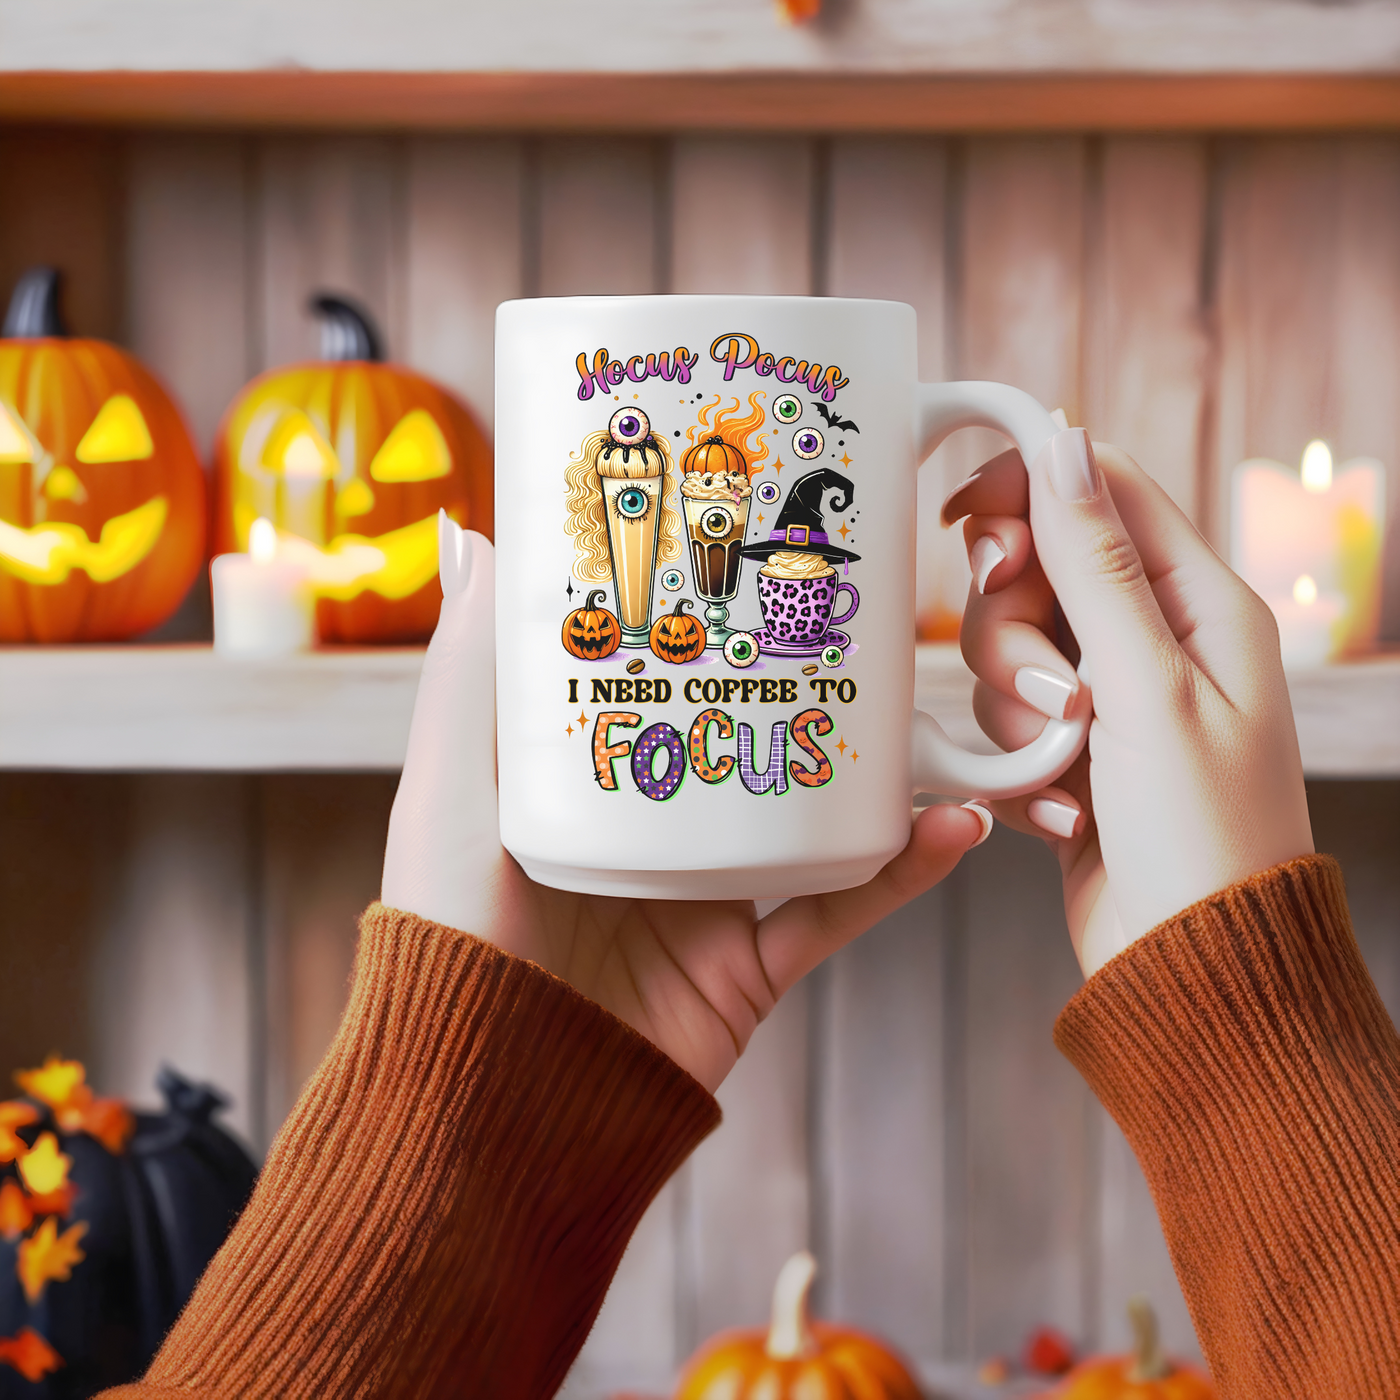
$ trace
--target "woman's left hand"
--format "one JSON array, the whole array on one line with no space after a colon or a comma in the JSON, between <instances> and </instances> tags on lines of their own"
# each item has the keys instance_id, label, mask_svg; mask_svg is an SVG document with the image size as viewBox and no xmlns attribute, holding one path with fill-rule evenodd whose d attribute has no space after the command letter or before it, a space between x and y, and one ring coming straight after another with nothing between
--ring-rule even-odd
<instances>
[{"instance_id":1,"label":"woman's left hand","mask_svg":"<svg viewBox=\"0 0 1400 1400\"><path fill-rule=\"evenodd\" d=\"M488 540L441 517L440 554L444 599L439 625L427 653L414 712L408 752L390 823L382 891L384 903L475 935L558 975L641 1033L713 1092L780 996L816 965L880 919L941 880L990 829L991 815L956 806L931 807L916 820L907 847L863 887L790 900L761 919L749 901L690 902L585 896L533 883L500 844L497 816L494 687L494 551Z\"/></svg>"}]
</instances>

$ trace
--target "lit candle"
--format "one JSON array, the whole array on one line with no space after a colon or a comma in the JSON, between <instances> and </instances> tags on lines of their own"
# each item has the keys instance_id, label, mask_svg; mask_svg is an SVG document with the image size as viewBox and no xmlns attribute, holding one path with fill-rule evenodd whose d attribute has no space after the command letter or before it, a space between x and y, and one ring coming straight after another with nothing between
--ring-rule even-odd
<instances>
[{"instance_id":1,"label":"lit candle","mask_svg":"<svg viewBox=\"0 0 1400 1400\"><path fill-rule=\"evenodd\" d=\"M314 642L314 597L303 566L280 557L276 528L267 518L258 518L249 531L249 554L228 554L217 557L210 562L216 651L230 655L265 656L284 654L308 648Z\"/></svg>"},{"instance_id":2,"label":"lit candle","mask_svg":"<svg viewBox=\"0 0 1400 1400\"><path fill-rule=\"evenodd\" d=\"M1373 648L1379 623L1382 522L1384 518L1384 474L1380 462L1356 458L1334 473L1332 455L1325 441L1313 440L1304 451L1299 473L1264 458L1242 462L1234 472L1231 548L1232 565L1275 612L1286 666L1318 665L1341 654Z\"/></svg>"}]
</instances>

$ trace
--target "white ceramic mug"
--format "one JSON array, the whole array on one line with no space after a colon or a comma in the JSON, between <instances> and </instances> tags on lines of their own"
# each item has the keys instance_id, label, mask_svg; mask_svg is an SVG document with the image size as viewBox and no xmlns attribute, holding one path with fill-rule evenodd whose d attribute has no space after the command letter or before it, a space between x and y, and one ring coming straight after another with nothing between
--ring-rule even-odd
<instances>
[{"instance_id":1,"label":"white ceramic mug","mask_svg":"<svg viewBox=\"0 0 1400 1400\"><path fill-rule=\"evenodd\" d=\"M993 383L919 384L914 309L899 303L797 297L659 296L521 300L498 308L496 350L496 491L498 759L502 842L532 878L558 888L639 898L772 898L844 888L869 879L908 842L912 793L1005 798L1037 789L1060 775L1084 744L1088 716L1049 722L1037 740L1011 755L972 755L951 742L932 718L913 709L916 468L953 429L979 424L1003 431L1030 461L1057 429L1047 412L1023 391Z\"/></svg>"}]
</instances>

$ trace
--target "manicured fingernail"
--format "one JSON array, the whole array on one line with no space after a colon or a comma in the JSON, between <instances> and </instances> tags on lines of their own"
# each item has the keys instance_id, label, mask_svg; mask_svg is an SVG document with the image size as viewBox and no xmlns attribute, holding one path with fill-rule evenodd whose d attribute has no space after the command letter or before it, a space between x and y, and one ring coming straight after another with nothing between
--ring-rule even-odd
<instances>
[{"instance_id":1,"label":"manicured fingernail","mask_svg":"<svg viewBox=\"0 0 1400 1400\"><path fill-rule=\"evenodd\" d=\"M1071 504L1091 500L1099 491L1099 474L1087 433L1083 428L1075 428L1060 432L1050 439L1046 449L1049 453L1048 473L1052 489L1061 500Z\"/></svg>"},{"instance_id":2,"label":"manicured fingernail","mask_svg":"<svg viewBox=\"0 0 1400 1400\"><path fill-rule=\"evenodd\" d=\"M997 566L1007 558L1007 552L995 536L985 533L975 541L969 552L970 561L979 594L984 594L990 576Z\"/></svg>"},{"instance_id":3,"label":"manicured fingernail","mask_svg":"<svg viewBox=\"0 0 1400 1400\"><path fill-rule=\"evenodd\" d=\"M969 849L979 846L990 836L994 826L994 819L992 813L978 801L974 800L961 804L963 808L977 814L982 824L982 833Z\"/></svg>"},{"instance_id":4,"label":"manicured fingernail","mask_svg":"<svg viewBox=\"0 0 1400 1400\"><path fill-rule=\"evenodd\" d=\"M1049 718L1063 721L1077 686L1054 672L1036 666L1023 666L1017 670L1013 678L1014 688L1022 700Z\"/></svg>"},{"instance_id":5,"label":"manicured fingernail","mask_svg":"<svg viewBox=\"0 0 1400 1400\"><path fill-rule=\"evenodd\" d=\"M948 512L949 503L963 490L978 477L980 473L975 471L951 490L945 498L940 510L940 518L944 525L951 525L955 520L962 517L949 517Z\"/></svg>"},{"instance_id":6,"label":"manicured fingernail","mask_svg":"<svg viewBox=\"0 0 1400 1400\"><path fill-rule=\"evenodd\" d=\"M1028 804L1027 815L1034 824L1050 834L1065 839L1073 837L1082 815L1079 810L1065 803L1048 798L1041 797L1033 800Z\"/></svg>"},{"instance_id":7,"label":"manicured fingernail","mask_svg":"<svg viewBox=\"0 0 1400 1400\"><path fill-rule=\"evenodd\" d=\"M467 532L448 516L445 510L440 509L438 521L439 569L440 581L444 598L451 598L466 591L471 575L472 551Z\"/></svg>"}]
</instances>

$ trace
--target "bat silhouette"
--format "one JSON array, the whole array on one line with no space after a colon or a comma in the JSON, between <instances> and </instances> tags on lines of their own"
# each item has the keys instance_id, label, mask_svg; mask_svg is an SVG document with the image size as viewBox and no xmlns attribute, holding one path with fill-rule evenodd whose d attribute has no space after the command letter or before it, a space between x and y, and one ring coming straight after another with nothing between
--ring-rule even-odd
<instances>
[{"instance_id":1,"label":"bat silhouette","mask_svg":"<svg viewBox=\"0 0 1400 1400\"><path fill-rule=\"evenodd\" d=\"M814 405L818 410L829 427L839 430L847 430L858 433L860 430L853 420L844 420L839 418L827 408L823 402L814 402Z\"/></svg>"}]
</instances>

